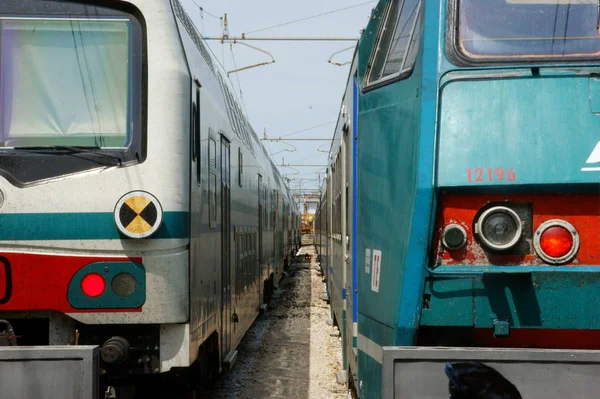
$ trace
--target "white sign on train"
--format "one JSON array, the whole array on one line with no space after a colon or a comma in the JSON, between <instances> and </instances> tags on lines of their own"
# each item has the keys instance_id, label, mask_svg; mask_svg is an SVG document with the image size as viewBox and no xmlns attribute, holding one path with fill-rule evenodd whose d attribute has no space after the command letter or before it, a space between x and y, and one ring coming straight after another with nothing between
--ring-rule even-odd
<instances>
[{"instance_id":1,"label":"white sign on train","mask_svg":"<svg viewBox=\"0 0 600 399\"><path fill-rule=\"evenodd\" d=\"M365 273L368 274L370 273L371 259L371 251L368 247L365 251Z\"/></svg>"},{"instance_id":2,"label":"white sign on train","mask_svg":"<svg viewBox=\"0 0 600 399\"><path fill-rule=\"evenodd\" d=\"M587 172L596 172L600 171L600 143L599 141L588 158L586 162L586 165L592 166L590 167L583 167L580 171Z\"/></svg>"},{"instance_id":3,"label":"white sign on train","mask_svg":"<svg viewBox=\"0 0 600 399\"><path fill-rule=\"evenodd\" d=\"M371 289L375 292L379 292L379 288L381 269L381 251L377 250L373 250L373 260L372 264L373 266L373 270L371 282Z\"/></svg>"}]
</instances>

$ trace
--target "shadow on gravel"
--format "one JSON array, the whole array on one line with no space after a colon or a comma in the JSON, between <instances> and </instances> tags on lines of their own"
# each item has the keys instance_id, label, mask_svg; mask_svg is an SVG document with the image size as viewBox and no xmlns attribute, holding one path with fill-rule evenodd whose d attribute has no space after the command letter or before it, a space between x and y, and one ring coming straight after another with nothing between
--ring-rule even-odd
<instances>
[{"instance_id":1,"label":"shadow on gravel","mask_svg":"<svg viewBox=\"0 0 600 399\"><path fill-rule=\"evenodd\" d=\"M309 399L311 328L310 323L312 286L311 272L311 257L301 254L291 264L273 296L267 312L259 317L244 338L238 349L238 360L232 371L222 374L214 389L209 392L198 393L197 398L224 399L251 399L274 398Z\"/></svg>"}]
</instances>

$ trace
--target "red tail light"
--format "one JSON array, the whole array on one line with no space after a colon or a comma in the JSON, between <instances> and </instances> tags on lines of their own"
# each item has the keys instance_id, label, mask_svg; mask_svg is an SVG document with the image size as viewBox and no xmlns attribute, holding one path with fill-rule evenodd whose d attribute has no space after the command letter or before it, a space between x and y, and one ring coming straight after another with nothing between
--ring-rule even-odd
<instances>
[{"instance_id":1,"label":"red tail light","mask_svg":"<svg viewBox=\"0 0 600 399\"><path fill-rule=\"evenodd\" d=\"M541 225L536 232L534 239L534 245L537 253L542 259L549 263L557 264L569 262L577 251L579 246L579 241L576 229L570 223L556 219L547 221Z\"/></svg>"},{"instance_id":2,"label":"red tail light","mask_svg":"<svg viewBox=\"0 0 600 399\"><path fill-rule=\"evenodd\" d=\"M104 278L100 275L96 273L91 273L82 278L81 287L84 294L90 297L98 297L104 292L106 285Z\"/></svg>"},{"instance_id":3,"label":"red tail light","mask_svg":"<svg viewBox=\"0 0 600 399\"><path fill-rule=\"evenodd\" d=\"M573 239L570 233L565 228L556 226L548 229L541 235L540 242L541 249L548 255L556 258L565 256L571 250L573 243Z\"/></svg>"}]
</instances>

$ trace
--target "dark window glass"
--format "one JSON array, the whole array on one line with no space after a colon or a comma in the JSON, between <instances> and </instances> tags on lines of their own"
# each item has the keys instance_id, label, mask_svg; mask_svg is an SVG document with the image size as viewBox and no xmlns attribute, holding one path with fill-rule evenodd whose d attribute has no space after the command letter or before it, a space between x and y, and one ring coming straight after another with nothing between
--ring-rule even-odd
<instances>
[{"instance_id":1,"label":"dark window glass","mask_svg":"<svg viewBox=\"0 0 600 399\"><path fill-rule=\"evenodd\" d=\"M209 205L210 219L211 227L213 227L213 223L217 223L217 176L211 173L209 179L209 200L210 204Z\"/></svg>"},{"instance_id":2,"label":"dark window glass","mask_svg":"<svg viewBox=\"0 0 600 399\"><path fill-rule=\"evenodd\" d=\"M241 148L239 148L238 158L239 170L238 168L239 174L239 184L240 188L242 186L243 168L243 154Z\"/></svg>"},{"instance_id":3,"label":"dark window glass","mask_svg":"<svg viewBox=\"0 0 600 399\"><path fill-rule=\"evenodd\" d=\"M528 0L459 0L458 27L458 46L460 51L470 58L477 59L539 58L544 59L571 57L587 57L600 55L600 38L598 26L598 2L594 0L574 0L570 2L561 0L544 0L540 1Z\"/></svg>"},{"instance_id":4,"label":"dark window glass","mask_svg":"<svg viewBox=\"0 0 600 399\"><path fill-rule=\"evenodd\" d=\"M217 167L216 152L216 142L213 138L209 138L209 165L210 169L216 169Z\"/></svg>"},{"instance_id":5,"label":"dark window glass","mask_svg":"<svg viewBox=\"0 0 600 399\"><path fill-rule=\"evenodd\" d=\"M371 66L367 72L367 85L390 79L403 73L408 72L414 67L420 36L420 30L421 0L390 0L389 4L378 35L371 62Z\"/></svg>"}]
</instances>

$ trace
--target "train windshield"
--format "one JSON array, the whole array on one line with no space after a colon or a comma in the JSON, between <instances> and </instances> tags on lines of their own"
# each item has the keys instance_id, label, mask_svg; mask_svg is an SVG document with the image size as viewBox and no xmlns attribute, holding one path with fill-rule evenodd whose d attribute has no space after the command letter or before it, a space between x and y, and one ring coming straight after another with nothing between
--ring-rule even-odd
<instances>
[{"instance_id":1,"label":"train windshield","mask_svg":"<svg viewBox=\"0 0 600 399\"><path fill-rule=\"evenodd\" d=\"M126 148L131 140L130 124L131 76L130 21L126 19L92 19L0 17L0 148L47 146L75 146L109 148Z\"/></svg>"},{"instance_id":2,"label":"train windshield","mask_svg":"<svg viewBox=\"0 0 600 399\"><path fill-rule=\"evenodd\" d=\"M600 0L459 0L458 40L459 50L468 57L474 59L538 59L595 58L600 56Z\"/></svg>"}]
</instances>

